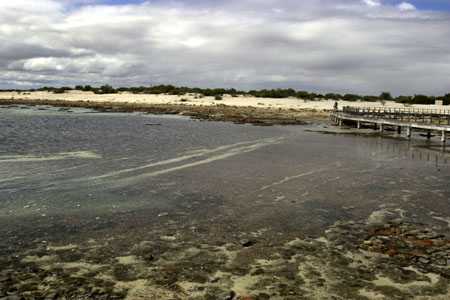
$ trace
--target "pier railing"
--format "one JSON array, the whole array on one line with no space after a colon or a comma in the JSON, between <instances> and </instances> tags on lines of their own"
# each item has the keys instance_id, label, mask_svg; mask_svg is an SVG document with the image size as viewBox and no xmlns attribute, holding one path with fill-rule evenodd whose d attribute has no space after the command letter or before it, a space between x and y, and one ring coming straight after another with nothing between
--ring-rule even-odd
<instances>
[{"instance_id":1,"label":"pier railing","mask_svg":"<svg viewBox=\"0 0 450 300\"><path fill-rule=\"evenodd\" d=\"M393 114L419 115L441 115L450 116L450 109L446 110L447 109L435 109L413 108L401 108L379 107L353 107L347 106L343 108L343 112L346 113L363 115L368 114L378 115Z\"/></svg>"},{"instance_id":2,"label":"pier railing","mask_svg":"<svg viewBox=\"0 0 450 300\"><path fill-rule=\"evenodd\" d=\"M436 132L440 133L442 144L446 145L447 139L447 135L450 134L450 110L438 109L399 108L373 107L343 107L342 111L336 110L330 114L330 120L335 124L341 126L345 124L355 124L359 130L363 126L367 126L376 128L382 133L389 128L396 130L399 135L404 131L406 132L406 137L411 138L413 130L425 132L428 139L432 138L432 132Z\"/></svg>"},{"instance_id":3,"label":"pier railing","mask_svg":"<svg viewBox=\"0 0 450 300\"><path fill-rule=\"evenodd\" d=\"M441 125L450 125L450 110L442 109L405 108L377 107L351 107L347 106L342 108L342 113L346 115L357 116L366 118L395 120L403 122L414 123L434 124Z\"/></svg>"}]
</instances>

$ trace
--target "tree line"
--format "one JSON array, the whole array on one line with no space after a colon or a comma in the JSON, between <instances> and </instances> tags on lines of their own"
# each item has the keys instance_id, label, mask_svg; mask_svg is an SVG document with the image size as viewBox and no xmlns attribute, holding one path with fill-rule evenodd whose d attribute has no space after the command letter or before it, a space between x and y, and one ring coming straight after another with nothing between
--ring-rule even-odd
<instances>
[{"instance_id":1,"label":"tree line","mask_svg":"<svg viewBox=\"0 0 450 300\"><path fill-rule=\"evenodd\" d=\"M305 91L299 91L291 88L285 89L268 89L244 91L232 89L217 88L179 87L172 85L163 85L115 88L110 85L103 85L98 87L94 87L90 85L78 85L74 87L48 87L46 86L38 89L20 90L2 90L5 91L30 92L35 91L45 91L60 94L73 90L87 91L97 94L114 94L123 92L127 92L135 94L162 94L175 95L196 94L200 97L205 96L221 97L224 95L230 95L234 97L241 95L252 96L262 98L287 98L291 97L311 101L328 99L332 100L359 101L377 102L394 101L406 104L434 104L436 100L442 100L445 105L450 105L450 93L439 97L418 94L413 96L402 96L394 97L388 92L382 92L379 96L367 95L328 93L324 94Z\"/></svg>"}]
</instances>

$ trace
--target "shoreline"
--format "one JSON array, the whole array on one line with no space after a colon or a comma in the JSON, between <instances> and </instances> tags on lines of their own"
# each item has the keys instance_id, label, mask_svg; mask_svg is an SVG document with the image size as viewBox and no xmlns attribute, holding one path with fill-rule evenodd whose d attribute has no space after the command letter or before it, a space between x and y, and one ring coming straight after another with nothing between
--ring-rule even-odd
<instances>
[{"instance_id":1,"label":"shoreline","mask_svg":"<svg viewBox=\"0 0 450 300\"><path fill-rule=\"evenodd\" d=\"M62 94L42 91L30 92L0 92L0 105L28 105L32 106L45 105L60 107L69 107L88 108L106 112L141 112L155 114L164 114L188 116L194 119L216 121L225 121L240 124L250 124L262 126L281 125L305 125L312 122L323 122L327 120L330 112L334 110L335 100L321 100L314 101L295 98L260 98L243 95L224 95L219 98L197 94L173 95L165 94L134 94L127 92L122 92L115 94L98 94L76 90L72 90ZM338 101L339 107L349 106L356 107L370 107L403 108L406 106L390 100L382 103L362 101ZM410 105L415 108L442 109L442 106L430 105Z\"/></svg>"},{"instance_id":2,"label":"shoreline","mask_svg":"<svg viewBox=\"0 0 450 300\"><path fill-rule=\"evenodd\" d=\"M193 119L212 121L217 121L232 122L236 124L250 124L260 126L287 125L306 125L310 122L315 122L327 120L329 114L325 111L318 111L314 109L301 109L261 108L249 106L229 106L224 104L208 105L165 104L126 102L96 101L91 101L87 100L83 101L59 100L41 99L0 99L0 105L20 105L39 106L44 105L56 107L73 108L84 108L93 109L102 112L141 112L159 115L163 114L168 115L179 115L191 117Z\"/></svg>"}]
</instances>

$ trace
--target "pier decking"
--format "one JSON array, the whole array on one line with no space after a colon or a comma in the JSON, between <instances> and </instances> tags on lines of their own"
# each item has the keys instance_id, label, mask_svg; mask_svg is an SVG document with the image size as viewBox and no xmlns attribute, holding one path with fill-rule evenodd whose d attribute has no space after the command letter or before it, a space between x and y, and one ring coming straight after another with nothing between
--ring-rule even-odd
<instances>
[{"instance_id":1,"label":"pier decking","mask_svg":"<svg viewBox=\"0 0 450 300\"><path fill-rule=\"evenodd\" d=\"M423 109L371 107L360 108L356 107L345 107L340 111L334 111L330 116L333 123L340 126L344 124L354 124L359 129L364 126L370 126L382 132L388 128L394 128L398 134L405 133L406 137L411 138L413 130L424 132L426 137L430 140L433 132L438 133L444 145L450 132L450 110Z\"/></svg>"}]
</instances>

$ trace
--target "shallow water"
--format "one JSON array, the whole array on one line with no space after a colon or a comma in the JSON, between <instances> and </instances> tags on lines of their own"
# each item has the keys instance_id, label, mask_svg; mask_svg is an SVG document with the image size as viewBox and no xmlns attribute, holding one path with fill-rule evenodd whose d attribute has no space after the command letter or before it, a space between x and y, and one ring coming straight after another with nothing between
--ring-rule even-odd
<instances>
[{"instance_id":1,"label":"shallow water","mask_svg":"<svg viewBox=\"0 0 450 300\"><path fill-rule=\"evenodd\" d=\"M450 225L450 155L440 149L439 144L419 138L407 141L400 138L344 134L321 124L287 127L259 127L217 122L201 122L182 117L159 116L140 114L110 114L78 109L64 110L56 108L2 107L0 112L0 228L3 238L0 245L5 264L12 264L10 257L32 257L35 265L39 260L33 251L44 245L83 245L94 240L98 244L109 243L110 257L128 257L133 246L152 239L170 243L180 251L205 244L215 248L230 244L241 245L243 239L257 243L262 249L246 256L249 263L257 258L267 257L276 246L299 237L321 237L328 228L339 221L360 221L376 217L380 211L416 222L427 224L444 233ZM154 277L140 274L131 280L116 278L116 290L120 282L134 282L133 287L123 288L133 300L133 289ZM233 288L241 293L252 292L247 283ZM77 259L86 262L96 258L84 258L80 252ZM94 272L97 277L110 271L98 270ZM338 134L322 134L323 130L330 130ZM107 256L98 254L100 260L108 260ZM214 272L205 270L208 276Z\"/></svg>"}]
</instances>

